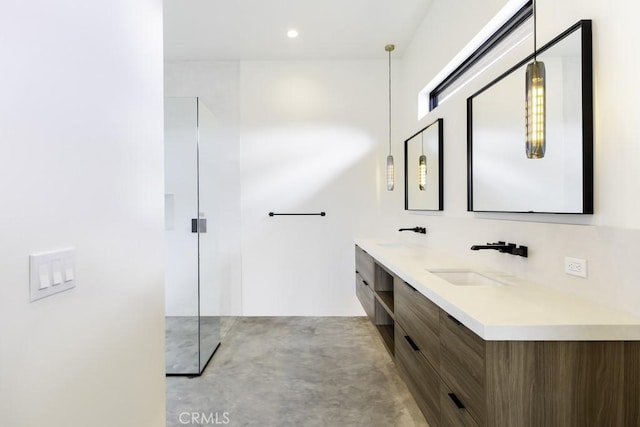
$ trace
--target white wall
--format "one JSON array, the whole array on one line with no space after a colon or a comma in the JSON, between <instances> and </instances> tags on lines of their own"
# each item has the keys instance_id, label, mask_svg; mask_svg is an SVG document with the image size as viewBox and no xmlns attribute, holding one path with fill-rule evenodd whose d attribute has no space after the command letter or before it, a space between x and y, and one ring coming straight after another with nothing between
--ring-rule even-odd
<instances>
[{"instance_id":1,"label":"white wall","mask_svg":"<svg viewBox=\"0 0 640 427\"><path fill-rule=\"evenodd\" d=\"M0 88L0 185L3 203L0 212L0 271L0 426L164 426L163 218L162 81L162 9L160 0L97 0L92 2L27 0L4 4L0 16ZM77 250L77 288L29 304L28 254L74 245Z\"/></svg>"},{"instance_id":2,"label":"white wall","mask_svg":"<svg viewBox=\"0 0 640 427\"><path fill-rule=\"evenodd\" d=\"M426 226L428 231L427 237L403 236L408 241L418 240L469 259L480 260L489 266L640 315L640 291L637 286L640 268L633 260L634 246L640 236L640 200L637 196L640 171L636 165L640 150L633 128L639 113L633 89L640 60L636 55L629 55L629 42L640 38L640 30L633 20L640 10L638 3L623 0L609 1L604 0L555 2L548 0L538 0L539 43L544 44L580 19L593 19L595 115L595 214L588 216L560 215L478 214L466 212L466 98L478 88L472 85L441 105L420 121L414 119L417 115L417 94L446 63L497 11L506 1L484 2L435 0L403 59L403 86L400 127L407 137L439 116L444 118L445 186L445 211L441 213L407 213L402 211L402 190L393 196L395 211L385 217L387 222ZM528 259L507 256L503 254L468 251L471 244L502 240L528 245L531 251ZM585 280L565 275L563 263L565 256L584 258L589 261L589 278ZM401 143L399 138L396 142L398 151ZM380 154L378 163L385 161Z\"/></svg>"},{"instance_id":3,"label":"white wall","mask_svg":"<svg viewBox=\"0 0 640 427\"><path fill-rule=\"evenodd\" d=\"M385 61L259 61L242 63L240 84L242 121L241 143L243 307L245 315L361 315L362 310L354 295L353 262L353 236L369 231L376 216L376 187L381 179L377 175L376 152L385 140L387 110L386 105L387 81ZM268 217L270 212L327 212L327 217Z\"/></svg>"},{"instance_id":4,"label":"white wall","mask_svg":"<svg viewBox=\"0 0 640 427\"><path fill-rule=\"evenodd\" d=\"M228 179L224 181L222 200L226 217L222 222L223 242L228 248L228 281L224 282L223 314L240 315L358 315L363 313L354 293L353 274L353 236L371 232L377 216L377 188L382 182L380 166L376 162L377 153L386 150L387 88L386 61L175 62L166 62L165 67L165 91L168 96L201 96L227 129L227 137L219 153L227 158ZM316 212L327 211L327 217L267 217L269 211Z\"/></svg>"}]
</instances>

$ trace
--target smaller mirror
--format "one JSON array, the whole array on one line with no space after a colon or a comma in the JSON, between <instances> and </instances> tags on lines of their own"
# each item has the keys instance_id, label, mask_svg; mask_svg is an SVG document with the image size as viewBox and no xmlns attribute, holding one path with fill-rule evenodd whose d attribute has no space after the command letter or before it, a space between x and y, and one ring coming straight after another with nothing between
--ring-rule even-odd
<instances>
[{"instance_id":1,"label":"smaller mirror","mask_svg":"<svg viewBox=\"0 0 640 427\"><path fill-rule=\"evenodd\" d=\"M406 140L404 145L405 155L405 210L436 211L443 211L443 119L438 119Z\"/></svg>"}]
</instances>

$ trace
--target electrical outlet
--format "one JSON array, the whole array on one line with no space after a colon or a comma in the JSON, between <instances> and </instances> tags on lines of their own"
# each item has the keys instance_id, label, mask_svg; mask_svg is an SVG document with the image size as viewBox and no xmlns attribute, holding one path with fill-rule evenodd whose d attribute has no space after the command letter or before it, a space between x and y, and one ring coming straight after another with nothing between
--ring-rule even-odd
<instances>
[{"instance_id":1,"label":"electrical outlet","mask_svg":"<svg viewBox=\"0 0 640 427\"><path fill-rule=\"evenodd\" d=\"M567 274L585 278L587 277L587 261L583 259L574 258L570 257L565 257L565 273Z\"/></svg>"}]
</instances>

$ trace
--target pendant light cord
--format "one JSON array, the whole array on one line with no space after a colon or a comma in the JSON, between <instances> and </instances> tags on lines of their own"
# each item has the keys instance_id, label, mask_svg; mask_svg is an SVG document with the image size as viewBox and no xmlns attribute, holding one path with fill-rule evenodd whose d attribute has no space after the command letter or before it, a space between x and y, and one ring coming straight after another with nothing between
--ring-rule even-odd
<instances>
[{"instance_id":1,"label":"pendant light cord","mask_svg":"<svg viewBox=\"0 0 640 427\"><path fill-rule=\"evenodd\" d=\"M533 11L534 39L534 62L536 62L537 56L537 35L536 10L536 0L533 0Z\"/></svg>"}]
</instances>

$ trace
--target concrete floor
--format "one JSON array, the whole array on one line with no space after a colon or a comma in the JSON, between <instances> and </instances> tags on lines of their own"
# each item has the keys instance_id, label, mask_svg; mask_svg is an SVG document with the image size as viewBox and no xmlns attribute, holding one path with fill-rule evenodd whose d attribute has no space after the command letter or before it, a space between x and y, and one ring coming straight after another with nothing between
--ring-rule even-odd
<instances>
[{"instance_id":1,"label":"concrete floor","mask_svg":"<svg viewBox=\"0 0 640 427\"><path fill-rule=\"evenodd\" d=\"M284 426L307 427L321 426L352 427L427 426L426 422L405 385L399 377L394 364L370 321L364 317L286 317L264 318L238 318L229 323L230 329L223 335L222 344L202 376L197 378L167 377L167 427L216 425L276 427Z\"/></svg>"},{"instance_id":2,"label":"concrete floor","mask_svg":"<svg viewBox=\"0 0 640 427\"><path fill-rule=\"evenodd\" d=\"M165 356L166 374L197 374L209 359L220 342L221 330L221 318L205 316L166 316L165 321Z\"/></svg>"}]
</instances>

